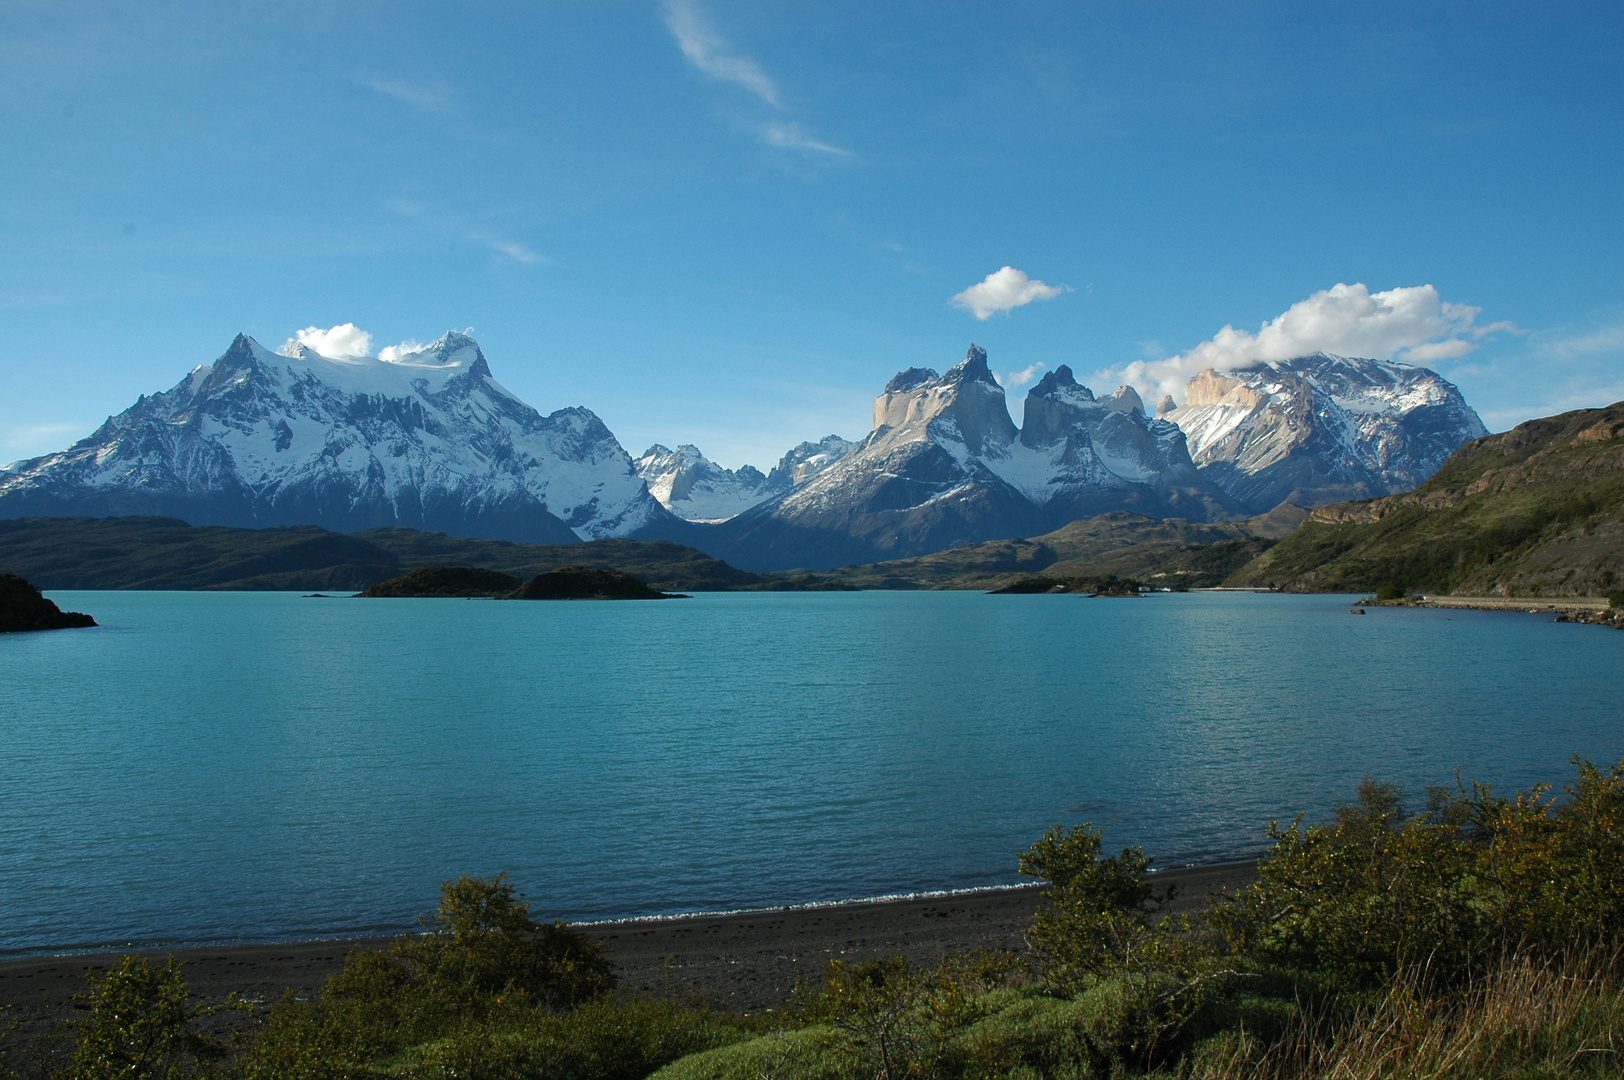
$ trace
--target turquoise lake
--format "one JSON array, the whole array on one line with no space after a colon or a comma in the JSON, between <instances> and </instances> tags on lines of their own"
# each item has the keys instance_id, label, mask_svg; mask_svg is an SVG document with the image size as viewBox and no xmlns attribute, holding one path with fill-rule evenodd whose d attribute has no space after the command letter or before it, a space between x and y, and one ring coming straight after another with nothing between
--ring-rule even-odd
<instances>
[{"instance_id":1,"label":"turquoise lake","mask_svg":"<svg viewBox=\"0 0 1624 1080\"><path fill-rule=\"evenodd\" d=\"M952 593L710 594L660 603L500 603L487 601L310 599L294 594L52 592L61 607L93 613L100 629L0 636L0 955L78 948L347 936L410 929L449 877L506 871L543 916L588 919L779 905L1016 882L1015 857L1051 823L1097 822L1110 846L1141 843L1164 867L1258 852L1269 819L1322 818L1367 775L1398 781L1419 807L1425 785L1483 778L1503 789L1569 777L1572 754L1612 763L1624 756L1619 694L1624 634L1523 614L1374 609L1350 618L1347 597L1234 594L1161 595L1132 600Z\"/></svg>"}]
</instances>

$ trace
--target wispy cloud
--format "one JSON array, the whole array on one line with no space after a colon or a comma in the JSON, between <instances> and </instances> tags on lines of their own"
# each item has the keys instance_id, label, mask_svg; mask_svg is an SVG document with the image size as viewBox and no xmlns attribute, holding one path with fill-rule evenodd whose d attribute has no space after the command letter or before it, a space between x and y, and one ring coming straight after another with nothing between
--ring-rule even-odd
<instances>
[{"instance_id":1,"label":"wispy cloud","mask_svg":"<svg viewBox=\"0 0 1624 1080\"><path fill-rule=\"evenodd\" d=\"M544 261L543 257L521 244L509 241L489 241L489 246L496 251L526 265L536 264Z\"/></svg>"},{"instance_id":2,"label":"wispy cloud","mask_svg":"<svg viewBox=\"0 0 1624 1080\"><path fill-rule=\"evenodd\" d=\"M1019 371L1011 371L995 377L1001 386L1007 389L1015 389L1030 383L1045 367L1044 362L1037 362Z\"/></svg>"},{"instance_id":3,"label":"wispy cloud","mask_svg":"<svg viewBox=\"0 0 1624 1080\"><path fill-rule=\"evenodd\" d=\"M816 139L807 134L798 123L771 121L762 125L760 129L763 140L771 146L802 150L838 156L851 156L850 151Z\"/></svg>"},{"instance_id":4,"label":"wispy cloud","mask_svg":"<svg viewBox=\"0 0 1624 1080\"><path fill-rule=\"evenodd\" d=\"M726 40L707 25L692 0L668 0L665 4L665 24L676 39L684 56L694 67L716 79L738 85L767 103L776 107L779 103L778 90L772 81L754 60L734 54Z\"/></svg>"},{"instance_id":5,"label":"wispy cloud","mask_svg":"<svg viewBox=\"0 0 1624 1080\"><path fill-rule=\"evenodd\" d=\"M1258 361L1286 360L1318 352L1422 364L1461 357L1477 349L1479 341L1494 334L1525 332L1509 321L1476 324L1482 308L1443 301L1434 285L1403 287L1372 293L1363 283L1339 284L1296 303L1254 333L1226 325L1210 339L1177 356L1148 361L1138 361L1099 372L1100 381L1117 380L1151 390L1152 395L1169 394L1180 398L1190 377L1204 369L1229 370Z\"/></svg>"},{"instance_id":6,"label":"wispy cloud","mask_svg":"<svg viewBox=\"0 0 1624 1080\"><path fill-rule=\"evenodd\" d=\"M735 51L727 40L711 28L694 0L664 0L665 24L675 39L683 55L691 65L712 78L741 88L775 110L782 110L781 97L777 86L756 61ZM763 143L772 147L837 157L851 157L853 152L813 135L797 123L779 119L770 119L750 125Z\"/></svg>"},{"instance_id":7,"label":"wispy cloud","mask_svg":"<svg viewBox=\"0 0 1624 1080\"><path fill-rule=\"evenodd\" d=\"M445 111L447 106L444 94L397 81L372 79L363 81L363 85L407 104L421 111L437 113Z\"/></svg>"},{"instance_id":8,"label":"wispy cloud","mask_svg":"<svg viewBox=\"0 0 1624 1080\"><path fill-rule=\"evenodd\" d=\"M1049 285L1007 265L949 299L952 305L971 312L977 320L985 321L995 313L1005 313L1038 300L1050 300L1062 294L1066 287Z\"/></svg>"}]
</instances>

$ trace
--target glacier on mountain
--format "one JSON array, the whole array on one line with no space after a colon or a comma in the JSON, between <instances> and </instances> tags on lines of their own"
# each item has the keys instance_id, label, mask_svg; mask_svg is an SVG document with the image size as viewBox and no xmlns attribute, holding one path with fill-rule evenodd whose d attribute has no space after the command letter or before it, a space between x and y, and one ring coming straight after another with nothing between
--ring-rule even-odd
<instances>
[{"instance_id":1,"label":"glacier on mountain","mask_svg":"<svg viewBox=\"0 0 1624 1080\"><path fill-rule=\"evenodd\" d=\"M634 464L653 495L663 506L682 519L701 524L718 524L760 503L787 492L821 472L856 445L832 434L817 442L803 442L785 454L767 475L749 464L730 471L709 460L697 447L685 443L673 451L659 444L650 447Z\"/></svg>"},{"instance_id":2,"label":"glacier on mountain","mask_svg":"<svg viewBox=\"0 0 1624 1080\"><path fill-rule=\"evenodd\" d=\"M144 397L69 449L19 464L0 478L0 517L164 513L192 523L256 527L310 523L345 532L393 524L491 538L549 542L636 535L667 522L669 513L650 495L625 451L594 413L578 406L543 416L496 382L475 340L453 331L427 347L391 358L325 356L297 344L278 354L241 334L215 363L197 367L170 391Z\"/></svg>"},{"instance_id":3,"label":"glacier on mountain","mask_svg":"<svg viewBox=\"0 0 1624 1080\"><path fill-rule=\"evenodd\" d=\"M1319 353L1286 361L1259 362L1221 373L1208 368L1189 380L1185 405L1158 412L1184 430L1193 460L1212 481L1254 512L1264 512L1286 501L1305 506L1352 500L1411 490L1435 473L1456 449L1488 431L1454 385L1429 369L1400 363Z\"/></svg>"}]
</instances>

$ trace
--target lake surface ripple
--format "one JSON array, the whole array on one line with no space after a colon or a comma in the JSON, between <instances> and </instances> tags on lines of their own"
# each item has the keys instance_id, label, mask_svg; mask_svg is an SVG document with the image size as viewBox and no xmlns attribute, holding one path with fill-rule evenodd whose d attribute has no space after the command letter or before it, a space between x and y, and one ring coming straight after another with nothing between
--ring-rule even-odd
<instances>
[{"instance_id":1,"label":"lake surface ripple","mask_svg":"<svg viewBox=\"0 0 1624 1080\"><path fill-rule=\"evenodd\" d=\"M1322 818L1368 774L1400 782L1419 806L1424 785L1479 777L1503 789L1567 776L1573 753L1612 763L1624 755L1618 700L1624 635L1524 614L1373 609L1350 618L1347 598L1235 594L1164 595L1134 600L966 593L710 594L661 603L499 603L486 601L309 599L292 594L51 593L61 607L95 614L101 629L0 636L0 954L99 946L291 939L407 930L432 906L441 880L506 871L544 916L586 919L766 906L1016 882L1015 857L1051 823L1097 822L1110 846L1140 843L1165 866L1257 852L1269 819Z\"/></svg>"}]
</instances>

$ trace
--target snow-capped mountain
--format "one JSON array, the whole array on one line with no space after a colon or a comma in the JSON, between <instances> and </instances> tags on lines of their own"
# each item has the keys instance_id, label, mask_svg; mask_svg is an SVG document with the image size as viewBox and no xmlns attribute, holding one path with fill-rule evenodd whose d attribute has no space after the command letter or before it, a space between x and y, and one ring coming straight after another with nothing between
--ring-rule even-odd
<instances>
[{"instance_id":1,"label":"snow-capped mountain","mask_svg":"<svg viewBox=\"0 0 1624 1080\"><path fill-rule=\"evenodd\" d=\"M568 408L543 416L496 383L475 340L450 332L431 346L391 359L326 357L299 345L277 354L242 334L214 364L199 366L168 392L146 396L68 450L23 462L0 476L0 517L139 514L171 514L195 524L250 526L317 524L341 532L394 524L480 537L549 542L644 534L674 522L649 493L627 454L598 417L585 408Z\"/></svg>"},{"instance_id":2,"label":"snow-capped mountain","mask_svg":"<svg viewBox=\"0 0 1624 1080\"><path fill-rule=\"evenodd\" d=\"M787 492L821 472L856 445L832 434L817 442L803 442L784 455L770 473L764 475L753 466L745 465L730 471L710 461L694 445L682 444L674 451L657 444L649 448L634 464L656 499L671 512L688 521L706 524L721 523L764 501Z\"/></svg>"},{"instance_id":3,"label":"snow-capped mountain","mask_svg":"<svg viewBox=\"0 0 1624 1080\"><path fill-rule=\"evenodd\" d=\"M1079 518L1118 509L1203 520L1240 514L1242 507L1199 475L1176 425L1148 418L1131 387L1099 400L1063 366L1044 378L1028 395L1025 431L1017 428L1007 410L1004 391L989 371L985 351L973 344L964 360L944 374L916 367L897 374L875 402L871 435L809 481L718 526L718 551L747 568L827 567L849 562L923 554L961 543L1040 534Z\"/></svg>"},{"instance_id":4,"label":"snow-capped mountain","mask_svg":"<svg viewBox=\"0 0 1624 1080\"><path fill-rule=\"evenodd\" d=\"M656 443L634 462L637 471L647 484L650 492L664 507L685 520L708 524L724 521L771 496L766 490L767 476L748 463L737 470L728 470L712 462L692 444L679 445L675 451Z\"/></svg>"},{"instance_id":5,"label":"snow-capped mountain","mask_svg":"<svg viewBox=\"0 0 1624 1080\"><path fill-rule=\"evenodd\" d=\"M1190 379L1184 406L1158 412L1184 430L1193 459L1207 477L1254 512L1266 512L1286 500L1305 507L1412 490L1436 472L1448 456L1465 443L1487 434L1486 427L1455 386L1430 369L1393 362L1319 354L1286 361L1257 363L1222 374L1210 369Z\"/></svg>"}]
</instances>

